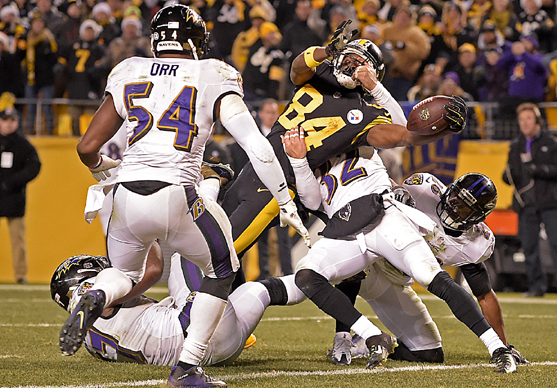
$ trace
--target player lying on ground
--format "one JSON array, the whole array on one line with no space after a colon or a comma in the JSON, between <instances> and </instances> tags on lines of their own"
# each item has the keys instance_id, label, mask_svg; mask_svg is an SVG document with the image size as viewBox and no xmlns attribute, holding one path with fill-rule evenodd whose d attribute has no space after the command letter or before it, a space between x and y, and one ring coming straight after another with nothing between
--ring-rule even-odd
<instances>
[{"instance_id":1,"label":"player lying on ground","mask_svg":"<svg viewBox=\"0 0 557 388\"><path fill-rule=\"evenodd\" d=\"M388 355L392 342L388 340L370 345L370 340L378 335L373 326L369 326L368 320L351 305L348 297L329 283L334 283L354 275L366 268L378 257L383 257L402 272L408 274L432 293L445 301L455 316L480 338L497 364L496 371L500 373L516 372L516 363L510 351L486 321L473 298L442 269L422 236L423 232L433 232L435 224L431 219L421 212L395 200L387 172L375 150L371 147L361 147L353 152L333 158L314 175L305 158L306 152L305 134L303 128L297 128L286 132L283 141L296 175L296 184L301 200L308 209L316 210L322 205L329 219L323 233L324 238L316 242L296 268L296 284L317 306L365 339L373 358L375 350L379 364ZM404 136L405 127L392 125L392 136Z\"/></svg>"},{"instance_id":2,"label":"player lying on ground","mask_svg":"<svg viewBox=\"0 0 557 388\"><path fill-rule=\"evenodd\" d=\"M432 175L427 173L419 173L411 176L404 181L403 185L394 188L396 198L406 204L416 208L430 217L437 224L433 233L424 236L437 260L444 266L458 266L462 272L478 302L485 317L507 347L511 349L517 363L524 364L529 362L512 346L507 343L502 312L496 295L492 288L484 261L490 257L494 249L495 241L493 233L483 221L494 208L497 197L497 192L494 184L488 177L477 173L466 174L447 187ZM350 364L351 356L366 356L366 351L358 337L354 342L358 346L354 347L349 329L337 321L337 329L333 349L330 353L333 363L346 365ZM404 359L408 359L423 362L441 362L434 351L423 344L413 344L410 348L406 344L410 341L402 341L393 358L404 355ZM378 299L377 290L379 286L375 279L367 278L362 281L359 293L373 308ZM373 309L388 317L393 308L398 308L400 293L385 292L380 297L383 307ZM337 285L353 301L359 289L359 282L343 282ZM397 289L413 282L406 275L396 276L396 272L391 271L393 281L393 285L385 284L385 287ZM412 320L402 318L398 322L399 326L413 325ZM415 311L415 308L408 304L407 311ZM399 338L398 332L390 330Z\"/></svg>"}]
</instances>

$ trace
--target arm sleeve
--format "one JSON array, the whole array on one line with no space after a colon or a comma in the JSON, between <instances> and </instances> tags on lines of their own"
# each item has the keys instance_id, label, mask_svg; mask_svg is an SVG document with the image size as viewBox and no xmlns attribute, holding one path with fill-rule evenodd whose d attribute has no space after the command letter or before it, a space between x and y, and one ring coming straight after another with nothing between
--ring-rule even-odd
<instances>
[{"instance_id":1,"label":"arm sleeve","mask_svg":"<svg viewBox=\"0 0 557 388\"><path fill-rule=\"evenodd\" d=\"M393 124L397 124L402 125L406 127L407 121L401 106L392 96L386 88L379 82L378 82L375 88L371 92L378 105L388 110L391 115Z\"/></svg>"},{"instance_id":2,"label":"arm sleeve","mask_svg":"<svg viewBox=\"0 0 557 388\"><path fill-rule=\"evenodd\" d=\"M257 174L261 180L277 200L280 206L291 200L284 175L280 165L272 147L268 140L261 134L253 118L250 114L242 100L238 95L228 95L223 98L221 104L221 119L223 125L247 154Z\"/></svg>"},{"instance_id":3,"label":"arm sleeve","mask_svg":"<svg viewBox=\"0 0 557 388\"><path fill-rule=\"evenodd\" d=\"M310 210L317 210L321 204L320 186L309 166L307 158L300 159L292 158L287 155L289 159L295 175L297 192L303 205Z\"/></svg>"}]
</instances>

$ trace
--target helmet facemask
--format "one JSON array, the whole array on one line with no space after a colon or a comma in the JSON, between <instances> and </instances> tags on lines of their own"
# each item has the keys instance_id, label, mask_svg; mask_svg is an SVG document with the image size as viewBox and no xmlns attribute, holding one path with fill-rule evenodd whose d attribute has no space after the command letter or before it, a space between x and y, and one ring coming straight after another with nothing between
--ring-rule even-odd
<instances>
[{"instance_id":1,"label":"helmet facemask","mask_svg":"<svg viewBox=\"0 0 557 388\"><path fill-rule=\"evenodd\" d=\"M371 41L364 39L360 39L349 42L333 59L334 74L340 84L346 88L353 89L360 83L352 78L357 67L371 64L375 70L378 82L382 80L385 72L385 67L381 52L377 46Z\"/></svg>"}]
</instances>

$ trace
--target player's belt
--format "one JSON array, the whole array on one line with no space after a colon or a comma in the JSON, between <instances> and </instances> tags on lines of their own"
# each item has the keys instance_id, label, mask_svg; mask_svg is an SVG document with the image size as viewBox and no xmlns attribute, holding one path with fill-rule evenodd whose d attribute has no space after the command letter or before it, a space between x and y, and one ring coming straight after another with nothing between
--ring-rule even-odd
<instances>
[{"instance_id":1,"label":"player's belt","mask_svg":"<svg viewBox=\"0 0 557 388\"><path fill-rule=\"evenodd\" d=\"M338 239L347 239L351 240L365 228L366 232L373 230L380 222L385 213L383 205L383 194L373 193L349 202L335 213L328 221L326 227L320 234L327 238Z\"/></svg>"}]
</instances>

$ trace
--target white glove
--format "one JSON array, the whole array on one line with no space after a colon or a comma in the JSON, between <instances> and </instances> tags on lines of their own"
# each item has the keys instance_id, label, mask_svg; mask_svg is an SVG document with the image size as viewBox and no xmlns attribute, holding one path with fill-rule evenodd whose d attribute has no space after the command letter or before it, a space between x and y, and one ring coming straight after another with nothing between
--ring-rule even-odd
<instances>
[{"instance_id":1,"label":"white glove","mask_svg":"<svg viewBox=\"0 0 557 388\"><path fill-rule=\"evenodd\" d=\"M286 203L287 204L279 205L280 211L280 227L292 226L303 239L306 246L311 247L310 235L308 231L303 224L297 212L297 208L293 200L291 200Z\"/></svg>"},{"instance_id":2,"label":"white glove","mask_svg":"<svg viewBox=\"0 0 557 388\"><path fill-rule=\"evenodd\" d=\"M105 155L101 155L101 160L99 164L94 168L89 168L94 178L99 182L106 179L112 175L108 170L116 167L121 164L121 160L114 160L109 157Z\"/></svg>"}]
</instances>

